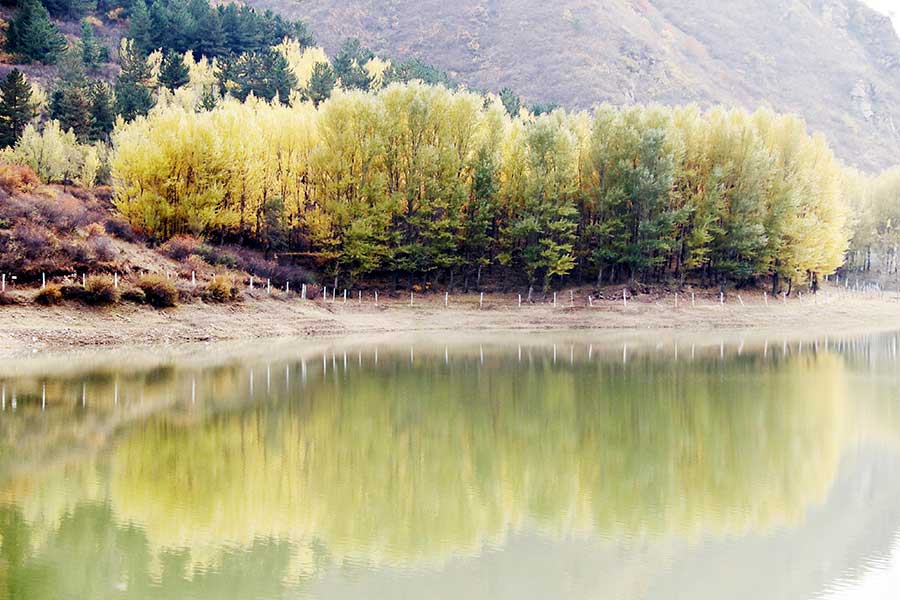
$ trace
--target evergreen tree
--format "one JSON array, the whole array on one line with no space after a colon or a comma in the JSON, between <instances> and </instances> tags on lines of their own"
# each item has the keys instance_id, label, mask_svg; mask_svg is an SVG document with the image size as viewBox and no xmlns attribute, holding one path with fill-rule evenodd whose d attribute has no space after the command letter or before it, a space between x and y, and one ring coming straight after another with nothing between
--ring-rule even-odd
<instances>
[{"instance_id":1,"label":"evergreen tree","mask_svg":"<svg viewBox=\"0 0 900 600\"><path fill-rule=\"evenodd\" d=\"M101 47L95 35L93 26L87 21L83 20L81 24L81 37L80 41L81 45L82 62L89 71L95 71L98 67L104 57Z\"/></svg>"},{"instance_id":2,"label":"evergreen tree","mask_svg":"<svg viewBox=\"0 0 900 600\"><path fill-rule=\"evenodd\" d=\"M152 76L150 67L145 57L139 51L130 40L124 40L120 55L121 71L117 79L115 88L116 102L116 111L127 121L131 121L137 116L146 114L154 104L151 92L152 84Z\"/></svg>"},{"instance_id":3,"label":"evergreen tree","mask_svg":"<svg viewBox=\"0 0 900 600\"><path fill-rule=\"evenodd\" d=\"M53 16L63 19L70 20L77 20L89 14L97 9L97 0L43 0L43 4Z\"/></svg>"},{"instance_id":4,"label":"evergreen tree","mask_svg":"<svg viewBox=\"0 0 900 600\"><path fill-rule=\"evenodd\" d=\"M32 96L32 89L22 72L14 68L7 76L0 85L0 147L8 147L13 145L17 142L26 126L35 118L36 112Z\"/></svg>"},{"instance_id":5,"label":"evergreen tree","mask_svg":"<svg viewBox=\"0 0 900 600\"><path fill-rule=\"evenodd\" d=\"M108 84L102 81L96 80L90 84L89 91L91 123L89 137L90 141L107 141L115 123L115 113L112 92Z\"/></svg>"},{"instance_id":6,"label":"evergreen tree","mask_svg":"<svg viewBox=\"0 0 900 600\"><path fill-rule=\"evenodd\" d=\"M512 89L507 87L502 89L500 92L500 100L509 115L515 118L519 115L522 107L522 100Z\"/></svg>"},{"instance_id":7,"label":"evergreen tree","mask_svg":"<svg viewBox=\"0 0 900 600\"><path fill-rule=\"evenodd\" d=\"M174 51L168 51L164 56L161 65L158 80L160 85L172 91L185 85L190 82L189 70L184 60L184 56Z\"/></svg>"},{"instance_id":8,"label":"evergreen tree","mask_svg":"<svg viewBox=\"0 0 900 600\"><path fill-rule=\"evenodd\" d=\"M333 60L333 69L343 89L356 89L368 91L372 83L372 77L364 67L375 55L369 50L362 47L358 39L347 39Z\"/></svg>"},{"instance_id":9,"label":"evergreen tree","mask_svg":"<svg viewBox=\"0 0 900 600\"><path fill-rule=\"evenodd\" d=\"M133 40L135 46L140 52L145 54L151 52L154 48L154 37L149 12L145 0L133 0L129 18L128 37Z\"/></svg>"},{"instance_id":10,"label":"evergreen tree","mask_svg":"<svg viewBox=\"0 0 900 600\"><path fill-rule=\"evenodd\" d=\"M442 85L450 89L454 89L458 86L453 81L447 72L437 68L418 59L412 59L407 61L397 62L392 62L390 66L384 74L384 85L395 83L408 83L411 81L418 80L429 85Z\"/></svg>"},{"instance_id":11,"label":"evergreen tree","mask_svg":"<svg viewBox=\"0 0 900 600\"><path fill-rule=\"evenodd\" d=\"M291 91L297 86L297 80L283 55L271 49L266 49L261 51L245 53L234 59L224 61L220 68L219 77L220 87L229 94L243 101L252 93L256 97L271 101L277 97L285 105L289 100Z\"/></svg>"},{"instance_id":12,"label":"evergreen tree","mask_svg":"<svg viewBox=\"0 0 900 600\"><path fill-rule=\"evenodd\" d=\"M337 81L336 75L330 65L326 63L317 63L314 67L308 86L304 93L305 98L310 100L317 106L329 98L330 98Z\"/></svg>"},{"instance_id":13,"label":"evergreen tree","mask_svg":"<svg viewBox=\"0 0 900 600\"><path fill-rule=\"evenodd\" d=\"M39 61L45 64L53 64L68 44L57 28L50 19L47 9L37 0L23 0L7 30L6 49L10 52L16 54L29 61Z\"/></svg>"},{"instance_id":14,"label":"evergreen tree","mask_svg":"<svg viewBox=\"0 0 900 600\"><path fill-rule=\"evenodd\" d=\"M206 10L195 16L196 24L194 40L191 49L195 55L205 56L210 58L224 55L226 51L226 41L222 23L222 19L218 11L209 9L205 1L201 2L207 6Z\"/></svg>"},{"instance_id":15,"label":"evergreen tree","mask_svg":"<svg viewBox=\"0 0 900 600\"><path fill-rule=\"evenodd\" d=\"M72 131L81 143L90 140L92 128L91 101L88 95L88 90L83 86L68 85L56 90L52 93L49 109L50 119L58 121L63 131Z\"/></svg>"}]
</instances>

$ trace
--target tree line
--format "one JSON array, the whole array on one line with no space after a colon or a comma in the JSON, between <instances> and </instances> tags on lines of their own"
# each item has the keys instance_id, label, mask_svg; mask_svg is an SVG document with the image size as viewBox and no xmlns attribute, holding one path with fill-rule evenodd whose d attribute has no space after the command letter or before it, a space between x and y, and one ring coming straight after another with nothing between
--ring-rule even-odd
<instances>
[{"instance_id":1,"label":"tree line","mask_svg":"<svg viewBox=\"0 0 900 600\"><path fill-rule=\"evenodd\" d=\"M562 283L702 278L706 283L746 283L768 275L775 289L807 282L813 284L842 265L850 234L847 177L821 136L811 136L797 117L719 109L602 106L589 113L558 110L539 115L522 111L513 116L500 99L416 82L390 85L377 92L342 91L323 101L267 102L250 95L244 103L231 98L204 112L171 101L115 130L110 161L118 208L132 223L161 241L185 233L221 240L236 240L313 261L328 275L336 278L393 277L396 283L476 287L487 270L507 281L548 289Z\"/></svg>"}]
</instances>

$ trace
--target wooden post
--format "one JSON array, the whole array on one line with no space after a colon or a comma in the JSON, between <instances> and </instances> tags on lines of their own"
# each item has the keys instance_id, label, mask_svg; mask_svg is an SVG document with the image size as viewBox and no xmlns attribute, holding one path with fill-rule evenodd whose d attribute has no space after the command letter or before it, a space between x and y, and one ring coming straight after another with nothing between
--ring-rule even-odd
<instances>
[{"instance_id":1,"label":"wooden post","mask_svg":"<svg viewBox=\"0 0 900 600\"><path fill-rule=\"evenodd\" d=\"M361 306L362 302L362 293L360 289L358 292L358 302Z\"/></svg>"},{"instance_id":2,"label":"wooden post","mask_svg":"<svg viewBox=\"0 0 900 600\"><path fill-rule=\"evenodd\" d=\"M82 275L82 287L85 288L86 288L86 275L84 272Z\"/></svg>"},{"instance_id":3,"label":"wooden post","mask_svg":"<svg viewBox=\"0 0 900 600\"><path fill-rule=\"evenodd\" d=\"M288 293L290 292L290 281L286 282L285 292Z\"/></svg>"},{"instance_id":4,"label":"wooden post","mask_svg":"<svg viewBox=\"0 0 900 600\"><path fill-rule=\"evenodd\" d=\"M745 306L744 302L740 294L738 294L738 298L741 305L741 306Z\"/></svg>"},{"instance_id":5,"label":"wooden post","mask_svg":"<svg viewBox=\"0 0 900 600\"><path fill-rule=\"evenodd\" d=\"M254 278L251 274L249 281L249 289L252 291L254 288Z\"/></svg>"},{"instance_id":6,"label":"wooden post","mask_svg":"<svg viewBox=\"0 0 900 600\"><path fill-rule=\"evenodd\" d=\"M518 307L521 308L522 302L522 296L520 292L518 295Z\"/></svg>"},{"instance_id":7,"label":"wooden post","mask_svg":"<svg viewBox=\"0 0 900 600\"><path fill-rule=\"evenodd\" d=\"M411 290L410 295L410 305L411 307L413 306L413 302L414 294Z\"/></svg>"},{"instance_id":8,"label":"wooden post","mask_svg":"<svg viewBox=\"0 0 900 600\"><path fill-rule=\"evenodd\" d=\"M5 273L0 276L0 281L2 281L2 283L0 283L0 291L5 292L6 288L6 275Z\"/></svg>"},{"instance_id":9,"label":"wooden post","mask_svg":"<svg viewBox=\"0 0 900 600\"><path fill-rule=\"evenodd\" d=\"M693 308L695 305L695 294L692 290L691 295L691 302Z\"/></svg>"},{"instance_id":10,"label":"wooden post","mask_svg":"<svg viewBox=\"0 0 900 600\"><path fill-rule=\"evenodd\" d=\"M42 272L42 280L41 289L44 289L46 286L46 274Z\"/></svg>"},{"instance_id":11,"label":"wooden post","mask_svg":"<svg viewBox=\"0 0 900 600\"><path fill-rule=\"evenodd\" d=\"M767 292L764 292L764 302L765 306L768 306L768 301Z\"/></svg>"},{"instance_id":12,"label":"wooden post","mask_svg":"<svg viewBox=\"0 0 900 600\"><path fill-rule=\"evenodd\" d=\"M787 292L783 292L782 294L783 300L783 304L787 305L786 304L786 302Z\"/></svg>"},{"instance_id":13,"label":"wooden post","mask_svg":"<svg viewBox=\"0 0 900 600\"><path fill-rule=\"evenodd\" d=\"M624 288L622 293L623 301L623 307L627 308L627 298L626 291Z\"/></svg>"},{"instance_id":14,"label":"wooden post","mask_svg":"<svg viewBox=\"0 0 900 600\"><path fill-rule=\"evenodd\" d=\"M483 308L484 292L482 292L484 291L480 292L480 302L479 307L480 309Z\"/></svg>"},{"instance_id":15,"label":"wooden post","mask_svg":"<svg viewBox=\"0 0 900 600\"><path fill-rule=\"evenodd\" d=\"M724 305L724 293L722 292L720 292L720 303L723 307Z\"/></svg>"},{"instance_id":16,"label":"wooden post","mask_svg":"<svg viewBox=\"0 0 900 600\"><path fill-rule=\"evenodd\" d=\"M271 279L268 279L267 277L267 293L270 294L271 294Z\"/></svg>"},{"instance_id":17,"label":"wooden post","mask_svg":"<svg viewBox=\"0 0 900 600\"><path fill-rule=\"evenodd\" d=\"M589 305L592 309L593 307L593 299L591 295L590 294L588 298L589 302Z\"/></svg>"},{"instance_id":18,"label":"wooden post","mask_svg":"<svg viewBox=\"0 0 900 600\"><path fill-rule=\"evenodd\" d=\"M444 304L446 309L448 307L449 297L449 293L447 292L445 292Z\"/></svg>"},{"instance_id":19,"label":"wooden post","mask_svg":"<svg viewBox=\"0 0 900 600\"><path fill-rule=\"evenodd\" d=\"M344 289L343 294L343 303L346 304L347 300L347 291L348 290Z\"/></svg>"},{"instance_id":20,"label":"wooden post","mask_svg":"<svg viewBox=\"0 0 900 600\"><path fill-rule=\"evenodd\" d=\"M191 274L191 282L192 286L196 287L196 276L195 271L192 271Z\"/></svg>"},{"instance_id":21,"label":"wooden post","mask_svg":"<svg viewBox=\"0 0 900 600\"><path fill-rule=\"evenodd\" d=\"M118 273L114 273L114 286L117 290L118 286Z\"/></svg>"},{"instance_id":22,"label":"wooden post","mask_svg":"<svg viewBox=\"0 0 900 600\"><path fill-rule=\"evenodd\" d=\"M677 310L678 306L678 293L675 293L675 307Z\"/></svg>"},{"instance_id":23,"label":"wooden post","mask_svg":"<svg viewBox=\"0 0 900 600\"><path fill-rule=\"evenodd\" d=\"M570 302L571 306L574 306L574 291L572 290L570 290Z\"/></svg>"},{"instance_id":24,"label":"wooden post","mask_svg":"<svg viewBox=\"0 0 900 600\"><path fill-rule=\"evenodd\" d=\"M327 290L327 286L323 286L323 301L327 302L328 297Z\"/></svg>"},{"instance_id":25,"label":"wooden post","mask_svg":"<svg viewBox=\"0 0 900 600\"><path fill-rule=\"evenodd\" d=\"M304 282L302 285L301 283L301 299L306 301L307 297L307 286Z\"/></svg>"},{"instance_id":26,"label":"wooden post","mask_svg":"<svg viewBox=\"0 0 900 600\"><path fill-rule=\"evenodd\" d=\"M553 306L556 307L557 305L557 292L554 292L553 297Z\"/></svg>"},{"instance_id":27,"label":"wooden post","mask_svg":"<svg viewBox=\"0 0 900 600\"><path fill-rule=\"evenodd\" d=\"M375 304L377 307L378 303L378 293L376 290L374 293L374 298Z\"/></svg>"}]
</instances>

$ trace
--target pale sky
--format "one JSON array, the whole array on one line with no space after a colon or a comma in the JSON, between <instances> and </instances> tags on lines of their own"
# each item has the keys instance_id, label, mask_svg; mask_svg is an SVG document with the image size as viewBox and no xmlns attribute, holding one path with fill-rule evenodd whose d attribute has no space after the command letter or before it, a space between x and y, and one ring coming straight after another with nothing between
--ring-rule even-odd
<instances>
[{"instance_id":1,"label":"pale sky","mask_svg":"<svg viewBox=\"0 0 900 600\"><path fill-rule=\"evenodd\" d=\"M900 0L863 0L866 4L879 11L892 17L895 27L900 33Z\"/></svg>"}]
</instances>

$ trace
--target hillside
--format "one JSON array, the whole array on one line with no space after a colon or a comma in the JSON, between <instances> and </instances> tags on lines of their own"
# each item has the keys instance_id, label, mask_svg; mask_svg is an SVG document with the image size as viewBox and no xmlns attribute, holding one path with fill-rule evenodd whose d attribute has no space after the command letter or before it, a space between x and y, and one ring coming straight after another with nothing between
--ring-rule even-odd
<instances>
[{"instance_id":1,"label":"hillside","mask_svg":"<svg viewBox=\"0 0 900 600\"><path fill-rule=\"evenodd\" d=\"M733 0L714 4L701 0L506 0L460 0L454 3L435 0L246 0L248 4L306 20L321 43L332 53L346 37L358 37L378 53L403 57L416 57L446 69L471 87L495 90L508 85L530 101L551 101L580 109L604 101L620 104L638 102L725 104L753 108L761 106L804 115L812 129L824 132L846 162L871 171L900 162L900 113L900 42L888 19L856 0Z\"/></svg>"}]
</instances>

